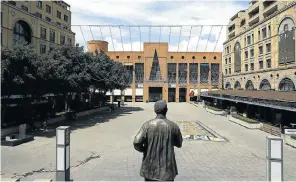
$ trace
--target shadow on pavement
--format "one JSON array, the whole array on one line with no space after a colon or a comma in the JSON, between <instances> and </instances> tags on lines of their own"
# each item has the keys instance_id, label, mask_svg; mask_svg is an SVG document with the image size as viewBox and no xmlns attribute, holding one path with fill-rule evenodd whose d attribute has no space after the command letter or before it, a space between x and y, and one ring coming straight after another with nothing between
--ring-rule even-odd
<instances>
[{"instance_id":1,"label":"shadow on pavement","mask_svg":"<svg viewBox=\"0 0 296 182\"><path fill-rule=\"evenodd\" d=\"M64 121L48 126L46 130L40 131L31 132L30 135L41 137L45 137L49 138L57 136L56 135L56 128L60 126L70 126L70 128L71 132L76 130L94 126L95 125L99 123L103 123L107 122L111 119L113 119L124 115L131 114L135 111L142 111L143 109L139 107L134 107L124 106L126 107L115 108L113 112L108 111L104 111L100 112L90 115L81 117L75 121Z\"/></svg>"}]
</instances>

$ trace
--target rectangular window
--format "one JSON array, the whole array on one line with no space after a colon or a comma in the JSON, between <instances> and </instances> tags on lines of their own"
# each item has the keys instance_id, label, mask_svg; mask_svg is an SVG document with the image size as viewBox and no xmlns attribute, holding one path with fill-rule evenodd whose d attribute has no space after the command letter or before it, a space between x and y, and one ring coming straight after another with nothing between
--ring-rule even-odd
<instances>
[{"instance_id":1,"label":"rectangular window","mask_svg":"<svg viewBox=\"0 0 296 182\"><path fill-rule=\"evenodd\" d=\"M46 6L46 12L51 14L51 6L47 5Z\"/></svg>"},{"instance_id":2,"label":"rectangular window","mask_svg":"<svg viewBox=\"0 0 296 182\"><path fill-rule=\"evenodd\" d=\"M244 45L246 46L247 45L247 41L245 36L244 41Z\"/></svg>"},{"instance_id":3,"label":"rectangular window","mask_svg":"<svg viewBox=\"0 0 296 182\"><path fill-rule=\"evenodd\" d=\"M208 81L209 75L209 69L210 71L209 66L209 64L207 63L201 63L200 66L200 83L203 84L207 84L209 80Z\"/></svg>"},{"instance_id":4,"label":"rectangular window","mask_svg":"<svg viewBox=\"0 0 296 182\"><path fill-rule=\"evenodd\" d=\"M229 68L229 74L231 74L231 68Z\"/></svg>"},{"instance_id":5,"label":"rectangular window","mask_svg":"<svg viewBox=\"0 0 296 182\"><path fill-rule=\"evenodd\" d=\"M262 40L261 39L261 33L259 29L258 34L258 41Z\"/></svg>"},{"instance_id":6,"label":"rectangular window","mask_svg":"<svg viewBox=\"0 0 296 182\"><path fill-rule=\"evenodd\" d=\"M248 51L245 51L245 59L248 59Z\"/></svg>"},{"instance_id":7,"label":"rectangular window","mask_svg":"<svg viewBox=\"0 0 296 182\"><path fill-rule=\"evenodd\" d=\"M248 45L252 44L251 43L251 36L247 36Z\"/></svg>"},{"instance_id":8,"label":"rectangular window","mask_svg":"<svg viewBox=\"0 0 296 182\"><path fill-rule=\"evenodd\" d=\"M61 12L59 11L57 11L57 16L60 20L61 18Z\"/></svg>"},{"instance_id":9,"label":"rectangular window","mask_svg":"<svg viewBox=\"0 0 296 182\"><path fill-rule=\"evenodd\" d=\"M63 45L65 44L65 36L64 35L60 35L60 44Z\"/></svg>"},{"instance_id":10,"label":"rectangular window","mask_svg":"<svg viewBox=\"0 0 296 182\"><path fill-rule=\"evenodd\" d=\"M72 39L70 38L68 38L67 41L69 44L72 44Z\"/></svg>"},{"instance_id":11,"label":"rectangular window","mask_svg":"<svg viewBox=\"0 0 296 182\"><path fill-rule=\"evenodd\" d=\"M46 45L42 44L40 44L40 53L42 54L46 53Z\"/></svg>"},{"instance_id":12,"label":"rectangular window","mask_svg":"<svg viewBox=\"0 0 296 182\"><path fill-rule=\"evenodd\" d=\"M264 39L267 37L266 27L262 29L263 40Z\"/></svg>"},{"instance_id":13,"label":"rectangular window","mask_svg":"<svg viewBox=\"0 0 296 182\"><path fill-rule=\"evenodd\" d=\"M37 12L36 11L35 16L42 19L42 14L41 14Z\"/></svg>"},{"instance_id":14,"label":"rectangular window","mask_svg":"<svg viewBox=\"0 0 296 182\"><path fill-rule=\"evenodd\" d=\"M64 15L64 21L68 22L68 16L66 15Z\"/></svg>"},{"instance_id":15,"label":"rectangular window","mask_svg":"<svg viewBox=\"0 0 296 182\"><path fill-rule=\"evenodd\" d=\"M51 19L47 17L45 19L46 21L51 22Z\"/></svg>"},{"instance_id":16,"label":"rectangular window","mask_svg":"<svg viewBox=\"0 0 296 182\"><path fill-rule=\"evenodd\" d=\"M245 64L245 71L248 71L248 64Z\"/></svg>"},{"instance_id":17,"label":"rectangular window","mask_svg":"<svg viewBox=\"0 0 296 182\"><path fill-rule=\"evenodd\" d=\"M143 84L144 82L144 63L135 63L135 82L137 86L138 87L139 87L138 84Z\"/></svg>"},{"instance_id":18,"label":"rectangular window","mask_svg":"<svg viewBox=\"0 0 296 182\"><path fill-rule=\"evenodd\" d=\"M187 63L179 63L178 66L179 70L178 68L178 72L179 84L187 84Z\"/></svg>"},{"instance_id":19,"label":"rectangular window","mask_svg":"<svg viewBox=\"0 0 296 182\"><path fill-rule=\"evenodd\" d=\"M259 69L263 69L263 61L259 61Z\"/></svg>"},{"instance_id":20,"label":"rectangular window","mask_svg":"<svg viewBox=\"0 0 296 182\"><path fill-rule=\"evenodd\" d=\"M267 59L266 62L266 66L267 68L271 68L271 59Z\"/></svg>"},{"instance_id":21,"label":"rectangular window","mask_svg":"<svg viewBox=\"0 0 296 182\"><path fill-rule=\"evenodd\" d=\"M27 7L23 5L21 7L22 11L23 10L27 12L28 12L28 7Z\"/></svg>"},{"instance_id":22,"label":"rectangular window","mask_svg":"<svg viewBox=\"0 0 296 182\"><path fill-rule=\"evenodd\" d=\"M55 42L55 31L51 30L50 33L50 42Z\"/></svg>"},{"instance_id":23,"label":"rectangular window","mask_svg":"<svg viewBox=\"0 0 296 182\"><path fill-rule=\"evenodd\" d=\"M40 29L40 38L44 40L46 40L46 29L42 27Z\"/></svg>"},{"instance_id":24,"label":"rectangular window","mask_svg":"<svg viewBox=\"0 0 296 182\"><path fill-rule=\"evenodd\" d=\"M199 83L198 82L198 63L189 63L189 82L195 84Z\"/></svg>"},{"instance_id":25,"label":"rectangular window","mask_svg":"<svg viewBox=\"0 0 296 182\"><path fill-rule=\"evenodd\" d=\"M42 1L37 1L36 4L37 7L41 9L42 9Z\"/></svg>"},{"instance_id":26,"label":"rectangular window","mask_svg":"<svg viewBox=\"0 0 296 182\"><path fill-rule=\"evenodd\" d=\"M254 44L254 34L252 34L252 44Z\"/></svg>"},{"instance_id":27,"label":"rectangular window","mask_svg":"<svg viewBox=\"0 0 296 182\"><path fill-rule=\"evenodd\" d=\"M271 43L267 43L269 44L266 44L266 51L267 53L271 52Z\"/></svg>"},{"instance_id":28,"label":"rectangular window","mask_svg":"<svg viewBox=\"0 0 296 182\"><path fill-rule=\"evenodd\" d=\"M263 46L259 46L259 54L263 54Z\"/></svg>"},{"instance_id":29,"label":"rectangular window","mask_svg":"<svg viewBox=\"0 0 296 182\"><path fill-rule=\"evenodd\" d=\"M227 47L227 54L229 54L229 47Z\"/></svg>"},{"instance_id":30,"label":"rectangular window","mask_svg":"<svg viewBox=\"0 0 296 182\"><path fill-rule=\"evenodd\" d=\"M176 63L168 63L168 70L167 68L168 72L168 77L167 75L168 79L168 83L171 84L175 84L176 82L176 74L177 76L176 69ZM143 68L144 70L144 67Z\"/></svg>"},{"instance_id":31,"label":"rectangular window","mask_svg":"<svg viewBox=\"0 0 296 182\"><path fill-rule=\"evenodd\" d=\"M249 64L252 66L250 68L252 72L254 69L254 63Z\"/></svg>"},{"instance_id":32,"label":"rectangular window","mask_svg":"<svg viewBox=\"0 0 296 182\"><path fill-rule=\"evenodd\" d=\"M228 63L229 62L230 65L231 63L231 58L230 56Z\"/></svg>"},{"instance_id":33,"label":"rectangular window","mask_svg":"<svg viewBox=\"0 0 296 182\"><path fill-rule=\"evenodd\" d=\"M268 25L268 37L271 37L271 25Z\"/></svg>"},{"instance_id":34,"label":"rectangular window","mask_svg":"<svg viewBox=\"0 0 296 182\"><path fill-rule=\"evenodd\" d=\"M227 64L227 58L225 58L225 64Z\"/></svg>"},{"instance_id":35,"label":"rectangular window","mask_svg":"<svg viewBox=\"0 0 296 182\"><path fill-rule=\"evenodd\" d=\"M214 85L218 85L219 83L219 76L220 72L219 69L220 71L219 67L220 67L219 63L211 63L211 70L210 68L211 76L211 84Z\"/></svg>"},{"instance_id":36,"label":"rectangular window","mask_svg":"<svg viewBox=\"0 0 296 182\"><path fill-rule=\"evenodd\" d=\"M227 75L227 69L225 69L225 75Z\"/></svg>"},{"instance_id":37,"label":"rectangular window","mask_svg":"<svg viewBox=\"0 0 296 182\"><path fill-rule=\"evenodd\" d=\"M254 56L254 49L251 49L250 52L250 57L253 58Z\"/></svg>"}]
</instances>

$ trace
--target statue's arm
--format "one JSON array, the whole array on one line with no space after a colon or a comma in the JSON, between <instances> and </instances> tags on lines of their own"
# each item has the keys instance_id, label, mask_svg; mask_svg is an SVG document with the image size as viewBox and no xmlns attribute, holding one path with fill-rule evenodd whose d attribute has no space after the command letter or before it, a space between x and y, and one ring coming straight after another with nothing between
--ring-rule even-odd
<instances>
[{"instance_id":1,"label":"statue's arm","mask_svg":"<svg viewBox=\"0 0 296 182\"><path fill-rule=\"evenodd\" d=\"M133 144L135 149L140 152L144 152L145 135L146 135L145 131L143 127L141 127L139 131L135 137L134 140Z\"/></svg>"},{"instance_id":2,"label":"statue's arm","mask_svg":"<svg viewBox=\"0 0 296 182\"><path fill-rule=\"evenodd\" d=\"M179 148L183 147L182 146L183 139L182 134L179 127L177 128L176 137L176 142L175 146Z\"/></svg>"}]
</instances>

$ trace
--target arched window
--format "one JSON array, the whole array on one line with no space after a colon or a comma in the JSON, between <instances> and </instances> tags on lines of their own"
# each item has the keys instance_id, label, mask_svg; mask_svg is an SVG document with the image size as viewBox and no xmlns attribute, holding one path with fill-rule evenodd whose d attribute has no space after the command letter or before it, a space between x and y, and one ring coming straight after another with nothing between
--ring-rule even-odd
<instances>
[{"instance_id":1,"label":"arched window","mask_svg":"<svg viewBox=\"0 0 296 182\"><path fill-rule=\"evenodd\" d=\"M261 90L270 90L271 88L271 86L268 80L266 79L265 79L261 81L259 88Z\"/></svg>"},{"instance_id":2,"label":"arched window","mask_svg":"<svg viewBox=\"0 0 296 182\"><path fill-rule=\"evenodd\" d=\"M248 80L245 87L246 90L253 90L254 88L254 86L251 80Z\"/></svg>"},{"instance_id":3,"label":"arched window","mask_svg":"<svg viewBox=\"0 0 296 182\"><path fill-rule=\"evenodd\" d=\"M279 85L279 90L282 91L291 91L295 90L295 86L292 80L288 78L283 78L285 79L282 79Z\"/></svg>"},{"instance_id":4,"label":"arched window","mask_svg":"<svg viewBox=\"0 0 296 182\"><path fill-rule=\"evenodd\" d=\"M278 61L279 59L279 64L283 64L288 63L295 62L295 24L293 19L289 17L285 17L281 22L278 28L278 34L279 32L278 41L279 50L278 57L279 55Z\"/></svg>"},{"instance_id":5,"label":"arched window","mask_svg":"<svg viewBox=\"0 0 296 182\"><path fill-rule=\"evenodd\" d=\"M234 89L241 89L241 85L239 81L236 81L234 87Z\"/></svg>"},{"instance_id":6,"label":"arched window","mask_svg":"<svg viewBox=\"0 0 296 182\"><path fill-rule=\"evenodd\" d=\"M241 71L241 47L239 42L237 42L234 47L234 72Z\"/></svg>"},{"instance_id":7,"label":"arched window","mask_svg":"<svg viewBox=\"0 0 296 182\"><path fill-rule=\"evenodd\" d=\"M228 81L225 86L225 89L230 89L231 87L231 85Z\"/></svg>"},{"instance_id":8,"label":"arched window","mask_svg":"<svg viewBox=\"0 0 296 182\"><path fill-rule=\"evenodd\" d=\"M20 20L16 22L13 29L13 42L16 43L18 41L26 41L28 44L31 43L31 29L29 25L29 24L22 20Z\"/></svg>"}]
</instances>

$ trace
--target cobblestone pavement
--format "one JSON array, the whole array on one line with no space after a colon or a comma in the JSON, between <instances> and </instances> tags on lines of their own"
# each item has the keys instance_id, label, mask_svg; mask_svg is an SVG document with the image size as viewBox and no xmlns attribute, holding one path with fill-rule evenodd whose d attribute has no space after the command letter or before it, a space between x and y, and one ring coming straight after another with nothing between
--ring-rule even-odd
<instances>
[{"instance_id":1,"label":"cobblestone pavement","mask_svg":"<svg viewBox=\"0 0 296 182\"><path fill-rule=\"evenodd\" d=\"M176 178L177 181L202 180L237 181L235 180L254 181L266 181L266 145L265 141L268 134L258 130L250 130L235 124L228 121L226 117L213 115L207 112L202 108L186 103L169 103L168 118L175 121L189 121L198 120L212 129L222 136L227 138L228 142L203 141L184 141L182 149L176 149L176 154L179 174ZM71 176L74 181L107 180L144 180L139 176L139 172L141 161L141 154L135 151L132 144L134 136L140 127L145 121L154 117L153 108L153 103L130 103L126 106L115 111L115 113L100 113L93 117L86 118L76 122L72 127L71 140ZM1 147L2 156L1 157L1 177L18 177L22 180L49 179L55 179L55 131L50 131L42 136L35 137L34 141L14 147ZM284 176L285 180L296 181L296 150L288 146L284 146Z\"/></svg>"}]
</instances>

